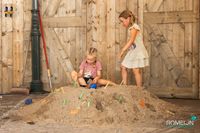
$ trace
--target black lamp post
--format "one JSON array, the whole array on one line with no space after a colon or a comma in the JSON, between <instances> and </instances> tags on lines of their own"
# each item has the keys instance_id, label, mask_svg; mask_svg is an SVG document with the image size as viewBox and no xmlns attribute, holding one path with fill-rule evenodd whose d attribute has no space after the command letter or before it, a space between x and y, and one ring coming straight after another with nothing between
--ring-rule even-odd
<instances>
[{"instance_id":1,"label":"black lamp post","mask_svg":"<svg viewBox=\"0 0 200 133\"><path fill-rule=\"evenodd\" d=\"M30 84L31 92L42 92L43 90L43 85L40 76L41 72L40 71L40 34L41 36L39 29L39 24L38 7L38 0L32 0L32 29L31 33L32 49L32 82Z\"/></svg>"}]
</instances>

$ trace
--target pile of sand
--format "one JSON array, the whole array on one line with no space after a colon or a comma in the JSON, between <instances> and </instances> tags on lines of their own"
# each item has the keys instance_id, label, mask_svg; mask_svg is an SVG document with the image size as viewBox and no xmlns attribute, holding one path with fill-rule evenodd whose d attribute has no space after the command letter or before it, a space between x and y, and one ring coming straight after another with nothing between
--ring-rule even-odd
<instances>
[{"instance_id":1,"label":"pile of sand","mask_svg":"<svg viewBox=\"0 0 200 133\"><path fill-rule=\"evenodd\" d=\"M30 105L25 106L21 108L13 114L17 118L24 121L29 122L35 122L42 121L53 122L76 125L109 125L113 124L128 125L132 124L137 121L142 120L153 119L151 120L160 119L164 119L170 116L175 115L179 108L174 105L161 100L147 91L133 86L114 86L110 87L93 90L81 88L67 87L63 87L56 90L55 92L51 93L45 98Z\"/></svg>"}]
</instances>

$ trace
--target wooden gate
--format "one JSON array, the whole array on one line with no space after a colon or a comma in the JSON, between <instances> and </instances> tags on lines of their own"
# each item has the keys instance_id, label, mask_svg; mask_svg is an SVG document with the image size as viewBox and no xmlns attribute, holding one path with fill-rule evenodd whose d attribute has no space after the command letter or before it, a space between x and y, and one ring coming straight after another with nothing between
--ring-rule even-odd
<instances>
[{"instance_id":1,"label":"wooden gate","mask_svg":"<svg viewBox=\"0 0 200 133\"><path fill-rule=\"evenodd\" d=\"M52 79L55 87L62 85L62 86L67 84L71 82L70 72L75 69L76 69L80 62L85 56L86 42L86 1L82 0L58 0L54 1L50 0L48 1L44 1L41 3L42 7L43 18L45 35L47 43L50 63L52 74ZM46 76L41 76L43 77L43 81L47 80ZM45 67L43 63L43 70L45 71ZM66 84L60 84L60 82L64 83Z\"/></svg>"},{"instance_id":2,"label":"wooden gate","mask_svg":"<svg viewBox=\"0 0 200 133\"><path fill-rule=\"evenodd\" d=\"M149 90L156 94L160 96L169 97L183 97L196 98L198 97L198 93L199 57L198 50L199 52L199 44L198 40L199 36L199 0L144 0L144 23L145 43L148 48L150 55L150 67L145 70L145 85L149 86Z\"/></svg>"}]
</instances>

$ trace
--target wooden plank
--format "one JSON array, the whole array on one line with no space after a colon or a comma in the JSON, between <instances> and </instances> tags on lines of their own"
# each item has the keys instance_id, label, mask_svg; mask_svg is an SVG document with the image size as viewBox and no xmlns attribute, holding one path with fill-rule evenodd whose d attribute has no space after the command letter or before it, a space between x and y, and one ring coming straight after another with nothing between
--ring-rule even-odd
<instances>
[{"instance_id":1,"label":"wooden plank","mask_svg":"<svg viewBox=\"0 0 200 133\"><path fill-rule=\"evenodd\" d=\"M185 0L185 10L188 11L192 11L193 9L193 0Z\"/></svg>"},{"instance_id":2,"label":"wooden plank","mask_svg":"<svg viewBox=\"0 0 200 133\"><path fill-rule=\"evenodd\" d=\"M106 2L107 4L106 0L97 0L96 3L96 12L97 16L96 21L95 27L96 25L96 36L97 34L96 41L96 47L98 51L98 59L102 64L103 69L102 73L102 77L105 78L107 77L107 63L104 62L107 62L107 58L104 57L107 57L106 44L107 46L106 32L107 28L106 23Z\"/></svg>"},{"instance_id":3,"label":"wooden plank","mask_svg":"<svg viewBox=\"0 0 200 133\"><path fill-rule=\"evenodd\" d=\"M161 6L162 5L164 0L154 0L150 2L148 0L148 9L149 11L154 12L158 11Z\"/></svg>"},{"instance_id":4,"label":"wooden plank","mask_svg":"<svg viewBox=\"0 0 200 133\"><path fill-rule=\"evenodd\" d=\"M151 71L149 70L153 69L150 67L152 67L151 63L152 65L152 61L153 57L152 59L152 54L154 54L152 51L152 45L150 44L148 32L147 32L146 28L144 28L143 37L144 43L147 49L147 50L149 57L150 61L149 59L149 65L150 63L149 67L146 67L143 72L143 74L144 84L142 85L146 86L150 86L151 75Z\"/></svg>"},{"instance_id":5,"label":"wooden plank","mask_svg":"<svg viewBox=\"0 0 200 133\"><path fill-rule=\"evenodd\" d=\"M0 94L4 93L3 92L2 83L2 77L3 79L2 72L2 34L0 37ZM0 15L0 26L1 24L0 29L0 33L2 33L2 19L3 15ZM2 0L0 3L0 8L2 12Z\"/></svg>"},{"instance_id":6,"label":"wooden plank","mask_svg":"<svg viewBox=\"0 0 200 133\"><path fill-rule=\"evenodd\" d=\"M84 21L83 21L82 17L78 16L77 17L73 16L74 17L48 17L43 19L44 27L55 28L60 28L75 27L82 27L86 26L86 22Z\"/></svg>"},{"instance_id":7,"label":"wooden plank","mask_svg":"<svg viewBox=\"0 0 200 133\"><path fill-rule=\"evenodd\" d=\"M159 51L158 51L155 47L151 46L151 59L150 63L151 63L149 70L150 68L149 72L150 70L150 75L151 75L149 80L150 80L149 82L151 86L162 86L164 85L163 80L162 73L163 75L162 65L159 65L163 63L162 59L161 59Z\"/></svg>"},{"instance_id":8,"label":"wooden plank","mask_svg":"<svg viewBox=\"0 0 200 133\"><path fill-rule=\"evenodd\" d=\"M183 0L175 0L173 6L174 4L174 11L184 11L185 9L185 1Z\"/></svg>"},{"instance_id":9,"label":"wooden plank","mask_svg":"<svg viewBox=\"0 0 200 133\"><path fill-rule=\"evenodd\" d=\"M173 43L172 41L173 45L173 51L175 55L176 59L177 58L182 69L183 71L184 69L184 40L185 36L184 35L185 29L185 25L182 23L178 24L173 24Z\"/></svg>"},{"instance_id":10,"label":"wooden plank","mask_svg":"<svg viewBox=\"0 0 200 133\"><path fill-rule=\"evenodd\" d=\"M81 62L85 57L87 46L87 36L86 29L87 31L86 26L82 28L81 27L79 34L79 35L81 38L81 42L82 44L80 48L81 49L80 52L81 50L80 57L79 55L80 60L79 64L82 63ZM83 22L87 23L87 0L82 0L81 10L81 14L82 20ZM78 68L79 66L78 64Z\"/></svg>"},{"instance_id":11,"label":"wooden plank","mask_svg":"<svg viewBox=\"0 0 200 133\"><path fill-rule=\"evenodd\" d=\"M9 16L7 17L6 18L4 13L2 13L2 54L2 76L3 74L2 81L3 93L8 93L10 89L12 86L12 62L13 64L12 55L12 40L13 36L12 34L13 30L12 21L12 17ZM12 5L12 0L8 0L6 1L2 1L2 9L5 9L6 5L10 10L10 8Z\"/></svg>"},{"instance_id":12,"label":"wooden plank","mask_svg":"<svg viewBox=\"0 0 200 133\"><path fill-rule=\"evenodd\" d=\"M164 98L194 98L194 96L193 96L191 88L187 88L171 87L148 87L147 90L151 92L152 93L153 93L159 97Z\"/></svg>"},{"instance_id":13,"label":"wooden plank","mask_svg":"<svg viewBox=\"0 0 200 133\"><path fill-rule=\"evenodd\" d=\"M173 5L174 3L170 0L164 0L163 3L164 7L163 11L166 12L174 11L173 10Z\"/></svg>"},{"instance_id":14,"label":"wooden plank","mask_svg":"<svg viewBox=\"0 0 200 133\"><path fill-rule=\"evenodd\" d=\"M60 5L61 0L51 0L50 2L49 0L49 5L48 6L44 12L44 16L54 16L56 13Z\"/></svg>"},{"instance_id":15,"label":"wooden plank","mask_svg":"<svg viewBox=\"0 0 200 133\"><path fill-rule=\"evenodd\" d=\"M198 85L199 91L198 89L199 93L199 100L200 98L200 70L199 73L199 78ZM198 15L200 19L200 1L199 3L199 10ZM200 35L200 20L199 22L199 26L198 24L199 28L198 35ZM198 43L200 47L200 37L199 39L199 43ZM199 68L200 66L200 60L199 62ZM200 53L199 55L199 60L200 58ZM200 48L199 46L199 50L200 52Z\"/></svg>"},{"instance_id":16,"label":"wooden plank","mask_svg":"<svg viewBox=\"0 0 200 133\"><path fill-rule=\"evenodd\" d=\"M23 48L24 50L23 55L24 59L23 57L24 62L23 65L24 66L23 69L23 74L24 76L22 78L23 86L29 87L30 85L31 79L32 79L31 62L31 29L32 21L31 23L32 12L31 14L32 6L32 0L25 0L27 1L23 1L23 9L24 11L23 16L24 14L23 19L24 19L23 26Z\"/></svg>"},{"instance_id":17,"label":"wooden plank","mask_svg":"<svg viewBox=\"0 0 200 133\"><path fill-rule=\"evenodd\" d=\"M111 78L109 79L115 81L115 69L113 69L115 66L116 62L115 57L116 57L115 52L115 22L116 24L115 15L115 0L110 0L108 1L107 2L107 15L106 13L107 19L107 31L106 35L107 41L107 52L109 53L108 56L108 60L106 60L110 63L107 66L107 78Z\"/></svg>"},{"instance_id":18,"label":"wooden plank","mask_svg":"<svg viewBox=\"0 0 200 133\"><path fill-rule=\"evenodd\" d=\"M185 22L183 23L190 22L195 22L199 21L199 17L198 19L197 14L195 14L191 11L182 11L180 12L157 12L153 13L153 12L144 13L144 17L145 21L148 21L150 23L159 23L163 24L170 23L176 23Z\"/></svg>"},{"instance_id":19,"label":"wooden plank","mask_svg":"<svg viewBox=\"0 0 200 133\"><path fill-rule=\"evenodd\" d=\"M62 69L66 72L65 73L68 77L71 83L71 79L70 72L74 70L73 66L69 58L69 57L64 50L64 48L63 48L57 35L54 30L49 28L45 28L45 32L47 40L51 46L49 46L53 49L54 53L53 54L57 57L59 62L60 62L60 65L64 68ZM50 42L54 42L55 43L50 43Z\"/></svg>"},{"instance_id":20,"label":"wooden plank","mask_svg":"<svg viewBox=\"0 0 200 133\"><path fill-rule=\"evenodd\" d=\"M120 13L125 9L126 9L127 1L125 0L119 0L117 1L116 2L116 23L117 21L116 26L115 36L116 44L116 51L115 55L119 55L118 54L121 49L125 44L126 40L127 42L126 36L127 38L126 28L124 28L120 22L118 16L119 18ZM119 83L121 82L121 75L120 68L121 62L119 61L117 56L115 57L116 63L116 68L115 66L116 72L116 82ZM102 40L104 40L103 37Z\"/></svg>"},{"instance_id":21,"label":"wooden plank","mask_svg":"<svg viewBox=\"0 0 200 133\"><path fill-rule=\"evenodd\" d=\"M23 11L23 0L14 0L13 3L14 6L16 10L15 9L15 14L13 16L13 60L13 77L12 75L13 81L13 87L18 87L22 85L23 68L24 65L23 60L24 55L23 54L23 29L24 21L21 20L24 20Z\"/></svg>"},{"instance_id":22,"label":"wooden plank","mask_svg":"<svg viewBox=\"0 0 200 133\"><path fill-rule=\"evenodd\" d=\"M174 38L173 31L173 24L164 24L165 30L164 29L164 34L168 42L168 44L171 50L172 48L173 50L173 36ZM164 69L164 73L165 77L164 81L165 81L167 86L176 86L175 82L174 81L172 77L171 79L171 75L168 70L166 66L164 65L163 64Z\"/></svg>"},{"instance_id":23,"label":"wooden plank","mask_svg":"<svg viewBox=\"0 0 200 133\"><path fill-rule=\"evenodd\" d=\"M79 45L78 41L76 44L76 32L77 28L73 27L69 27L68 30L68 32L67 33L69 38L68 39L69 42L68 42L70 46L69 49L70 47L70 52L69 54L70 60L73 66L73 68L76 64L76 55L78 54L78 50L76 49L76 45ZM69 16L76 16L76 11L75 13L76 8L75 1L70 0L66 0L68 1L67 8L69 11L70 12L66 15Z\"/></svg>"},{"instance_id":24,"label":"wooden plank","mask_svg":"<svg viewBox=\"0 0 200 133\"><path fill-rule=\"evenodd\" d=\"M138 23L140 26L140 27L141 30L140 30L143 34L143 22L145 21L144 18L144 2L143 4L144 1L143 0L139 0L138 3L138 20L139 18Z\"/></svg>"},{"instance_id":25,"label":"wooden plank","mask_svg":"<svg viewBox=\"0 0 200 133\"><path fill-rule=\"evenodd\" d=\"M195 22L194 24L193 22L193 94L195 98L199 97L199 87L198 89L199 83L199 78L198 80L199 74L198 76L199 70L199 57L198 59L199 55L199 44L198 46L199 40L199 22ZM198 15L195 17L199 17L199 12L200 8L199 10L200 6L199 8L200 3L199 0L194 0L193 3L193 10L194 14Z\"/></svg>"},{"instance_id":26,"label":"wooden plank","mask_svg":"<svg viewBox=\"0 0 200 133\"><path fill-rule=\"evenodd\" d=\"M91 47L92 46L97 46L96 42L97 40L97 34L96 29L97 31L96 24L96 17L95 19L96 13L96 1L98 0L93 0L91 1L87 1L87 48Z\"/></svg>"},{"instance_id":27,"label":"wooden plank","mask_svg":"<svg viewBox=\"0 0 200 133\"><path fill-rule=\"evenodd\" d=\"M147 29L151 40L151 44L155 47L156 47L162 58L165 63L165 64L167 68L170 72L171 73L173 78L177 85L177 86L182 87L190 87L191 85L191 84L183 72L183 71L178 62L175 55L174 54L171 50L168 43L166 39L160 31L157 25L148 25L146 22L145 24Z\"/></svg>"},{"instance_id":28,"label":"wooden plank","mask_svg":"<svg viewBox=\"0 0 200 133\"><path fill-rule=\"evenodd\" d=\"M82 28L76 28L75 34L77 35L75 35L76 37L75 36L76 40L75 42L76 42L75 48L77 52L78 51L79 52L75 54L75 60L74 69L78 71L81 60L81 58L83 55L82 51L83 43L81 40L84 35L80 34L80 33L82 30ZM75 3L76 16L81 16L82 12L82 1L78 0L76 0ZM86 20L85 21L86 23Z\"/></svg>"},{"instance_id":29,"label":"wooden plank","mask_svg":"<svg viewBox=\"0 0 200 133\"><path fill-rule=\"evenodd\" d=\"M192 40L193 29L192 25L194 24L190 23L186 23L185 26L185 36L188 36L184 38L185 43L184 50L184 70L187 76L191 83L193 79L192 74L193 76L192 71L192 65L193 67L192 63L193 65L192 59L193 61L193 50L192 45L193 47Z\"/></svg>"},{"instance_id":30,"label":"wooden plank","mask_svg":"<svg viewBox=\"0 0 200 133\"><path fill-rule=\"evenodd\" d=\"M132 10L132 13L136 16L138 16L138 0L127 0L126 2L127 6L127 10L128 8L131 12ZM121 6L123 6L122 4ZM117 1L116 0L116 2L117 2ZM125 8L124 7L124 9L125 9Z\"/></svg>"}]
</instances>

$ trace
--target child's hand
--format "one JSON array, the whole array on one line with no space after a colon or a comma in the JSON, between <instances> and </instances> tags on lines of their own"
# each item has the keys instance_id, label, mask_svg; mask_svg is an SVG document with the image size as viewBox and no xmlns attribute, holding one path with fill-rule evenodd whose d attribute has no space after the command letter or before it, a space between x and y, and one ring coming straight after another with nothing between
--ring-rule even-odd
<instances>
[{"instance_id":1,"label":"child's hand","mask_svg":"<svg viewBox=\"0 0 200 133\"><path fill-rule=\"evenodd\" d=\"M123 55L123 53L121 51L118 55L118 59L120 62Z\"/></svg>"},{"instance_id":2,"label":"child's hand","mask_svg":"<svg viewBox=\"0 0 200 133\"><path fill-rule=\"evenodd\" d=\"M96 78L94 78L92 82L92 83L96 84L98 79Z\"/></svg>"}]
</instances>

